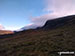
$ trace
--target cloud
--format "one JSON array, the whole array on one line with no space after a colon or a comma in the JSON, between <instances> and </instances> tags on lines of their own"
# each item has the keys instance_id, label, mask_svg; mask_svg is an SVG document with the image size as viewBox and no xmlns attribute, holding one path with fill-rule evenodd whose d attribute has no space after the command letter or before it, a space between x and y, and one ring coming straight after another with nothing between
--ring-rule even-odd
<instances>
[{"instance_id":1,"label":"cloud","mask_svg":"<svg viewBox=\"0 0 75 56\"><path fill-rule=\"evenodd\" d=\"M41 16L36 17L32 17L31 20L34 24L39 26L43 26L47 20L53 19L59 17L68 16L66 15L71 15L75 14L75 0L45 0L45 8L43 9L46 13L47 12L49 13ZM51 11L52 11L52 12L51 13Z\"/></svg>"},{"instance_id":2,"label":"cloud","mask_svg":"<svg viewBox=\"0 0 75 56\"><path fill-rule=\"evenodd\" d=\"M0 30L13 30L18 29L18 27L10 26L6 26L4 27L1 23L0 26Z\"/></svg>"},{"instance_id":3,"label":"cloud","mask_svg":"<svg viewBox=\"0 0 75 56\"><path fill-rule=\"evenodd\" d=\"M1 23L0 26L0 30L4 30L4 27Z\"/></svg>"},{"instance_id":4,"label":"cloud","mask_svg":"<svg viewBox=\"0 0 75 56\"><path fill-rule=\"evenodd\" d=\"M28 24L24 27L19 30L21 30L32 29L37 28L37 25L36 25L32 23Z\"/></svg>"},{"instance_id":5,"label":"cloud","mask_svg":"<svg viewBox=\"0 0 75 56\"><path fill-rule=\"evenodd\" d=\"M14 31L20 29L20 27L14 26L6 26L4 30L9 30Z\"/></svg>"},{"instance_id":6,"label":"cloud","mask_svg":"<svg viewBox=\"0 0 75 56\"><path fill-rule=\"evenodd\" d=\"M75 14L75 0L46 0L47 2L46 1L46 6L45 10L48 11L54 11L52 12L58 14L58 16L63 16Z\"/></svg>"},{"instance_id":7,"label":"cloud","mask_svg":"<svg viewBox=\"0 0 75 56\"><path fill-rule=\"evenodd\" d=\"M42 26L43 26L47 20L49 20L53 18L53 19L57 17L57 16L58 15L54 14L48 13L50 14L41 15L43 16L34 17L30 20L35 24L33 25Z\"/></svg>"}]
</instances>

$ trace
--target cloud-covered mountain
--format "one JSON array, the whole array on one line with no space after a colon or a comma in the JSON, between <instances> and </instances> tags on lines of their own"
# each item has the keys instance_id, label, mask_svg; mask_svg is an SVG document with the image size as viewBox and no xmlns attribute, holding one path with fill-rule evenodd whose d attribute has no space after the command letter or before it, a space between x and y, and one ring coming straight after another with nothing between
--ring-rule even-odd
<instances>
[{"instance_id":1,"label":"cloud-covered mountain","mask_svg":"<svg viewBox=\"0 0 75 56\"><path fill-rule=\"evenodd\" d=\"M45 7L43 8L43 12L49 12L45 14L43 14L40 16L30 18L31 22L37 25L43 26L47 20L51 20L52 19L66 16L71 15L75 15L75 0L44 0L45 2L44 1Z\"/></svg>"},{"instance_id":2,"label":"cloud-covered mountain","mask_svg":"<svg viewBox=\"0 0 75 56\"><path fill-rule=\"evenodd\" d=\"M22 28L20 28L24 30L25 28L25 30L30 29L34 29L38 27L39 26L33 25L29 25L31 26L26 26Z\"/></svg>"},{"instance_id":3,"label":"cloud-covered mountain","mask_svg":"<svg viewBox=\"0 0 75 56\"><path fill-rule=\"evenodd\" d=\"M56 20L48 20L44 26L40 29L37 30L37 29L26 30L16 33L12 35L6 35L0 37L6 37L1 39L0 40L0 56L23 56L21 55L26 56L59 56L58 52L63 51L70 51L74 52L75 50L75 15L71 16L70 16L54 19ZM47 30L42 30L44 29L49 29ZM75 56L75 54L73 55L74 56Z\"/></svg>"},{"instance_id":4,"label":"cloud-covered mountain","mask_svg":"<svg viewBox=\"0 0 75 56\"><path fill-rule=\"evenodd\" d=\"M42 26L31 24L20 29L19 31L21 31L31 29L53 29L58 27L62 27L64 25L68 24L70 20L74 20L75 20L74 17L75 19L75 15L72 15L68 16L62 17L51 19L46 21L43 26ZM74 21L72 21L72 22L73 22Z\"/></svg>"},{"instance_id":5,"label":"cloud-covered mountain","mask_svg":"<svg viewBox=\"0 0 75 56\"><path fill-rule=\"evenodd\" d=\"M32 24L32 25L22 27L21 29L15 31L15 32L20 31L32 29L37 29L43 27L41 26L40 26Z\"/></svg>"}]
</instances>

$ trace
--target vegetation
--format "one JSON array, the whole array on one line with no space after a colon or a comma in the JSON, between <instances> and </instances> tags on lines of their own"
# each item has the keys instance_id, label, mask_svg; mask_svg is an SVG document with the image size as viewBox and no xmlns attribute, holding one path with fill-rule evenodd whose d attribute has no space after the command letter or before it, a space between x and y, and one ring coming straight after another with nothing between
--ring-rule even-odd
<instances>
[{"instance_id":1,"label":"vegetation","mask_svg":"<svg viewBox=\"0 0 75 56\"><path fill-rule=\"evenodd\" d=\"M0 41L0 56L58 56L60 55L56 52L65 51L75 51L75 23L74 25L72 21L68 22L70 23L64 25L64 26L53 29L49 30L51 29L46 30L42 29L34 30L28 30L17 33L8 37L6 35L6 38L1 38Z\"/></svg>"}]
</instances>

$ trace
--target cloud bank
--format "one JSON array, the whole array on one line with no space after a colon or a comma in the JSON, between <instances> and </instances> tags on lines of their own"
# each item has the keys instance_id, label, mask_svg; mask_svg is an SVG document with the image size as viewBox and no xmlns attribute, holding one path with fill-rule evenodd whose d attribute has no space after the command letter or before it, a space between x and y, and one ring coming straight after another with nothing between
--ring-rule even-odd
<instances>
[{"instance_id":1,"label":"cloud bank","mask_svg":"<svg viewBox=\"0 0 75 56\"><path fill-rule=\"evenodd\" d=\"M34 17L31 19L34 24L35 25L39 26L43 26L47 20L56 18L58 16L55 14L45 14L47 15L37 16L39 17Z\"/></svg>"},{"instance_id":2,"label":"cloud bank","mask_svg":"<svg viewBox=\"0 0 75 56\"><path fill-rule=\"evenodd\" d=\"M48 11L54 11L52 12L59 15L57 16L62 16L71 15L75 14L75 0L46 0L47 2L46 1L46 6L45 10Z\"/></svg>"},{"instance_id":3,"label":"cloud bank","mask_svg":"<svg viewBox=\"0 0 75 56\"><path fill-rule=\"evenodd\" d=\"M53 19L59 17L61 17L69 15L75 15L75 0L45 0L45 8L43 9L46 13L47 12L49 13L41 16L31 18L31 20L34 24L39 26L43 26L47 20ZM51 11L53 12L50 12Z\"/></svg>"}]
</instances>

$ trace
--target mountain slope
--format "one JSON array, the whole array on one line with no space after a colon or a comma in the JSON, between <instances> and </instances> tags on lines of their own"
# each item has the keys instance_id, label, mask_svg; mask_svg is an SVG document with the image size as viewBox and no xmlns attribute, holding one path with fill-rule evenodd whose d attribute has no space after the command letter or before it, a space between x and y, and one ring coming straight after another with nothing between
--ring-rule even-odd
<instances>
[{"instance_id":1,"label":"mountain slope","mask_svg":"<svg viewBox=\"0 0 75 56\"><path fill-rule=\"evenodd\" d=\"M47 25L51 26L47 23L49 22L46 22L47 24L46 23L44 27L46 28L43 29L43 26L41 29L30 30L22 31L10 36L10 38L6 37L7 38L1 38L0 41L0 56L58 56L60 55L56 52L67 51L75 51L75 23L74 25L75 21L75 17L72 16L73 18L69 20L68 20L66 24L63 24L63 26L61 26L51 29L46 27ZM66 17L63 19L67 19L66 18L68 19L70 17ZM60 25L55 23L56 25L54 26L58 25ZM45 29L46 29L48 30L44 30ZM58 18L57 20L59 20Z\"/></svg>"},{"instance_id":2,"label":"mountain slope","mask_svg":"<svg viewBox=\"0 0 75 56\"><path fill-rule=\"evenodd\" d=\"M41 28L46 29L51 29L63 26L67 24L71 23L75 23L75 15L70 15L72 16L63 17L52 20L48 20L44 26ZM70 22L70 21L71 21L72 22Z\"/></svg>"},{"instance_id":3,"label":"mountain slope","mask_svg":"<svg viewBox=\"0 0 75 56\"><path fill-rule=\"evenodd\" d=\"M0 35L9 34L13 34L14 32L13 31L5 30L0 30Z\"/></svg>"}]
</instances>

